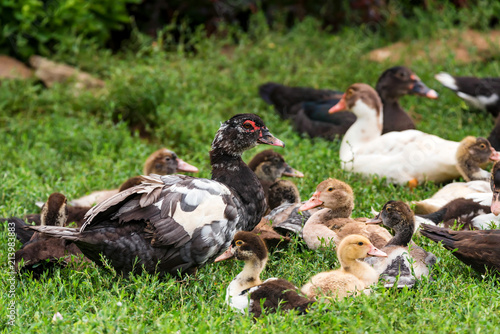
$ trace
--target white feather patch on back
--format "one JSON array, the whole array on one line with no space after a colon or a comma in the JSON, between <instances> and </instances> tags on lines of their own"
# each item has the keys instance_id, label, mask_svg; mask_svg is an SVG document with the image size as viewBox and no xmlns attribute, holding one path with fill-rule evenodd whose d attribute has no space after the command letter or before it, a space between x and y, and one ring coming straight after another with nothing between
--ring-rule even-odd
<instances>
[{"instance_id":1,"label":"white feather patch on back","mask_svg":"<svg viewBox=\"0 0 500 334\"><path fill-rule=\"evenodd\" d=\"M198 191L204 194L203 198L198 198L201 194L194 196L191 200L199 202L195 210L188 212L182 211L180 202L176 203L175 214L171 217L183 227L190 237L192 237L194 231L201 226L212 223L214 221L225 220L224 212L226 207L222 197L215 195L211 195L205 191Z\"/></svg>"},{"instance_id":2,"label":"white feather patch on back","mask_svg":"<svg viewBox=\"0 0 500 334\"><path fill-rule=\"evenodd\" d=\"M438 73L440 74L435 75L435 79L439 81L442 85L448 88L456 91L458 88L455 81L454 77L449 74L445 72Z\"/></svg>"}]
</instances>

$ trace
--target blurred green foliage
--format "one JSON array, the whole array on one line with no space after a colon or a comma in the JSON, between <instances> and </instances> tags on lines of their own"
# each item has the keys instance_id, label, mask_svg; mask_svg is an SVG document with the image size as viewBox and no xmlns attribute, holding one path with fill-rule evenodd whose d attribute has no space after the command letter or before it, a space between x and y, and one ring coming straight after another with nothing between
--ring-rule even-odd
<instances>
[{"instance_id":1,"label":"blurred green foliage","mask_svg":"<svg viewBox=\"0 0 500 334\"><path fill-rule=\"evenodd\" d=\"M131 22L126 7L127 3L136 3L141 0L118 0L114 1L82 0L0 0L0 53L14 55L21 59L25 59L34 54L49 55L56 50L70 50L76 47L86 47L90 41L102 46L108 41L112 29L120 29L125 24Z\"/></svg>"}]
</instances>

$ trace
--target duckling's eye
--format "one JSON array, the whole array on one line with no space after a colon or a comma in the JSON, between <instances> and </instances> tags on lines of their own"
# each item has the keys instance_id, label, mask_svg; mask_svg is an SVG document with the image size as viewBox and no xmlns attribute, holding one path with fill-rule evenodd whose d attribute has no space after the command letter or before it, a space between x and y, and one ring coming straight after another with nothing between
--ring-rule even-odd
<instances>
[{"instance_id":1,"label":"duckling's eye","mask_svg":"<svg viewBox=\"0 0 500 334\"><path fill-rule=\"evenodd\" d=\"M171 160L170 157L166 157L165 160L166 161L170 161Z\"/></svg>"},{"instance_id":2,"label":"duckling's eye","mask_svg":"<svg viewBox=\"0 0 500 334\"><path fill-rule=\"evenodd\" d=\"M486 147L486 145L484 144L480 144L480 148L483 149L487 148Z\"/></svg>"},{"instance_id":3,"label":"duckling's eye","mask_svg":"<svg viewBox=\"0 0 500 334\"><path fill-rule=\"evenodd\" d=\"M237 240L235 244L238 246L239 246L243 245L243 241L242 240L238 240L238 242Z\"/></svg>"},{"instance_id":4,"label":"duckling's eye","mask_svg":"<svg viewBox=\"0 0 500 334\"><path fill-rule=\"evenodd\" d=\"M359 247L360 246L363 246L365 244L362 242L358 242Z\"/></svg>"},{"instance_id":5,"label":"duckling's eye","mask_svg":"<svg viewBox=\"0 0 500 334\"><path fill-rule=\"evenodd\" d=\"M327 191L331 192L335 189L332 187L331 187L327 189L329 190Z\"/></svg>"}]
</instances>

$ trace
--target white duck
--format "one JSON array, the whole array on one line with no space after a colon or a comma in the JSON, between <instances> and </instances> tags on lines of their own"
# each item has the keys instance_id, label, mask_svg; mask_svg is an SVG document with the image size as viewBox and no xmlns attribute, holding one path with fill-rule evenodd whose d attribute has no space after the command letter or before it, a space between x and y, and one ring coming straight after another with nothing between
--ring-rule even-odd
<instances>
[{"instance_id":1,"label":"white duck","mask_svg":"<svg viewBox=\"0 0 500 334\"><path fill-rule=\"evenodd\" d=\"M459 172L456 167L456 151L460 143L443 139L434 135L427 134L417 130L408 130L397 132L390 132L382 135L383 119L382 103L376 91L367 84L357 83L350 86L339 103L330 109L330 113L346 110L350 110L357 116L357 120L349 129L343 138L340 150L340 157L343 169L367 175L376 174L382 177L386 177L388 182L415 185L426 180L441 182L451 180L460 176Z\"/></svg>"}]
</instances>

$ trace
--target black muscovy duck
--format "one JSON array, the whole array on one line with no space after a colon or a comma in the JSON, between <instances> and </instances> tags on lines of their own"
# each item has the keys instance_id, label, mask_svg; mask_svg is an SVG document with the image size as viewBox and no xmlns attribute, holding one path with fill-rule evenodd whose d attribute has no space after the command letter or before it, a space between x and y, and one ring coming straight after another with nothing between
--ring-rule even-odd
<instances>
[{"instance_id":1,"label":"black muscovy duck","mask_svg":"<svg viewBox=\"0 0 500 334\"><path fill-rule=\"evenodd\" d=\"M435 78L444 86L452 90L461 98L474 108L487 111L496 118L495 125L488 138L489 141L496 150L500 150L500 78L488 78L466 77L461 77L453 76L445 72L440 73L435 75Z\"/></svg>"},{"instance_id":2,"label":"black muscovy duck","mask_svg":"<svg viewBox=\"0 0 500 334\"><path fill-rule=\"evenodd\" d=\"M264 101L275 106L278 113L284 118L292 118L295 129L300 133L306 133L311 137L320 137L332 140L343 135L356 120L356 116L346 111L336 115L328 113L329 109L340 101L343 93L338 91L321 90L299 87L289 87L274 83L268 83L259 87L259 92ZM376 90L382 100L384 117L383 124L383 133L412 129L416 129L413 121L400 105L399 100L403 95L414 94L433 99L438 97L437 93L429 88L408 68L401 66L397 66L384 71L378 80Z\"/></svg>"},{"instance_id":3,"label":"black muscovy duck","mask_svg":"<svg viewBox=\"0 0 500 334\"><path fill-rule=\"evenodd\" d=\"M86 256L102 266L101 256L106 257L117 272L124 273L145 271L160 274L193 273L198 267L211 262L219 255L228 248L235 233L241 230L252 230L259 222L266 208L264 192L260 183L256 176L240 157L242 153L260 143L284 147L283 143L271 134L260 117L253 114L238 114L222 124L213 141L210 156L212 171L212 179L202 179L184 175L144 176L144 181L139 185L128 189L95 206L87 213L84 225L78 230L61 227L43 226L29 227L48 235L74 241Z\"/></svg>"}]
</instances>

